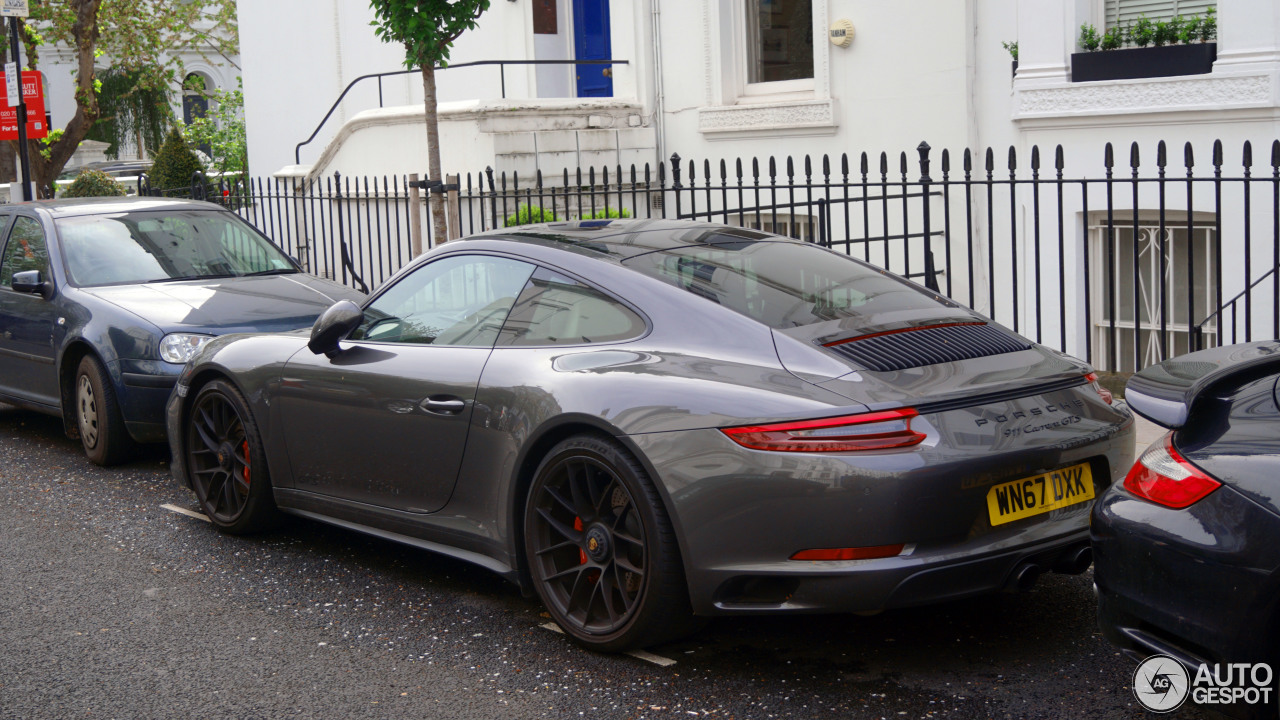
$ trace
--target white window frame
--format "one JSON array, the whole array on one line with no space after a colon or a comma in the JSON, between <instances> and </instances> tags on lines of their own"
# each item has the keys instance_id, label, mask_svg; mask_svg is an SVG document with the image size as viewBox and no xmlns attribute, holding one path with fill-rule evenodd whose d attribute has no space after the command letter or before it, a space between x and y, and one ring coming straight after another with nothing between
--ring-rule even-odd
<instances>
[{"instance_id":1,"label":"white window frame","mask_svg":"<svg viewBox=\"0 0 1280 720\"><path fill-rule=\"evenodd\" d=\"M705 64L708 69L705 106L699 109L699 130L710 139L733 137L767 137L834 134L839 123L830 83L831 44L828 39L829 13L827 0L813 0L812 13L814 43L813 52L813 77L808 79L755 83L749 83L746 6L743 0L709 0L703 5L704 17Z\"/></svg>"}]
</instances>

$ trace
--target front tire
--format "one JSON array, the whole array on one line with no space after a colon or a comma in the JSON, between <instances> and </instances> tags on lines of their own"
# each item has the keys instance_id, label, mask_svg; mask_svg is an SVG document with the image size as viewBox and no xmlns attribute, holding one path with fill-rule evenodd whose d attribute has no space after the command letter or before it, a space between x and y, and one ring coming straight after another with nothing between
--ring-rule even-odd
<instances>
[{"instance_id":1,"label":"front tire","mask_svg":"<svg viewBox=\"0 0 1280 720\"><path fill-rule=\"evenodd\" d=\"M557 444L539 466L530 489L525 512L525 551L535 588L553 618L571 639L590 650L613 652L659 644L690 632L694 623L675 534L656 489L640 464L612 439L581 434Z\"/></svg>"},{"instance_id":2,"label":"front tire","mask_svg":"<svg viewBox=\"0 0 1280 720\"><path fill-rule=\"evenodd\" d=\"M101 466L116 465L130 458L134 449L134 443L125 426L114 389L104 368L94 356L86 355L79 363L74 380L74 413L78 431L86 455L91 462Z\"/></svg>"},{"instance_id":3,"label":"front tire","mask_svg":"<svg viewBox=\"0 0 1280 720\"><path fill-rule=\"evenodd\" d=\"M186 455L186 470L202 510L219 530L234 535L249 534L269 529L278 519L260 435L247 403L235 387L223 380L215 380L202 387L190 407L185 423L184 451Z\"/></svg>"}]
</instances>

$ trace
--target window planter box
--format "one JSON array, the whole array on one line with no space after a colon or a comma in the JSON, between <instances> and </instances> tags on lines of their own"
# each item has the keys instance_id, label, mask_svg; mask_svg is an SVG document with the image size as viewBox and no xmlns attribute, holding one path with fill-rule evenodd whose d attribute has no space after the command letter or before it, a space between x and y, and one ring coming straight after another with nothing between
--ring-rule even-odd
<instances>
[{"instance_id":1,"label":"window planter box","mask_svg":"<svg viewBox=\"0 0 1280 720\"><path fill-rule=\"evenodd\" d=\"M1217 43L1195 43L1191 44L1076 53L1072 53L1071 82L1116 80L1204 74L1210 73L1216 57Z\"/></svg>"}]
</instances>

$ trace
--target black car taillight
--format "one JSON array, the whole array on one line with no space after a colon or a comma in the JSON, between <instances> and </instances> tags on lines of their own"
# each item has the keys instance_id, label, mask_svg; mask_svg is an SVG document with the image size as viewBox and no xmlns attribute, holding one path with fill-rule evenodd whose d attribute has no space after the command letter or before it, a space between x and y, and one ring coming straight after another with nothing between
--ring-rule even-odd
<instances>
[{"instance_id":1,"label":"black car taillight","mask_svg":"<svg viewBox=\"0 0 1280 720\"><path fill-rule=\"evenodd\" d=\"M753 449L788 452L842 452L876 450L909 447L920 443L927 436L911 428L911 419L919 415L914 409L906 408L830 418L728 428L721 429L723 433L740 445Z\"/></svg>"},{"instance_id":2,"label":"black car taillight","mask_svg":"<svg viewBox=\"0 0 1280 720\"><path fill-rule=\"evenodd\" d=\"M1134 495L1155 503L1175 509L1185 508L1199 501L1220 487L1221 483L1193 465L1177 452L1172 443L1172 433L1168 433L1159 441L1151 445L1136 462L1124 480L1124 487Z\"/></svg>"}]
</instances>

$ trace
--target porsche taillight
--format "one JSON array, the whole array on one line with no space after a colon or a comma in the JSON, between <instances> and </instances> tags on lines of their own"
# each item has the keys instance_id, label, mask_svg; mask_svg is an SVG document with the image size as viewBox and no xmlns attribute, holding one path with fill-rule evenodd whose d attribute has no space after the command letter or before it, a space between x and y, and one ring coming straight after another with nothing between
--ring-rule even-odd
<instances>
[{"instance_id":1,"label":"porsche taillight","mask_svg":"<svg viewBox=\"0 0 1280 720\"><path fill-rule=\"evenodd\" d=\"M1113 404L1114 400L1113 393L1109 390L1100 384L1098 376L1096 372L1090 372L1084 376L1085 380L1089 383L1091 388L1109 405Z\"/></svg>"},{"instance_id":2,"label":"porsche taillight","mask_svg":"<svg viewBox=\"0 0 1280 720\"><path fill-rule=\"evenodd\" d=\"M751 449L786 452L846 452L902 448L919 444L927 436L911 428L911 420L919 415L914 409L904 408L830 418L728 428L721 429L723 433L740 445Z\"/></svg>"},{"instance_id":3,"label":"porsche taillight","mask_svg":"<svg viewBox=\"0 0 1280 720\"><path fill-rule=\"evenodd\" d=\"M1172 433L1168 433L1159 441L1148 448L1130 470L1124 481L1124 486L1130 493L1152 502L1175 509L1185 508L1199 501L1220 487L1221 483L1193 465L1177 452L1172 443Z\"/></svg>"}]
</instances>

